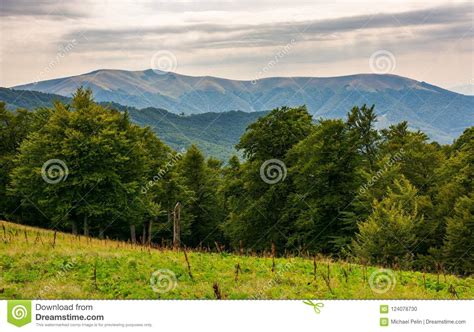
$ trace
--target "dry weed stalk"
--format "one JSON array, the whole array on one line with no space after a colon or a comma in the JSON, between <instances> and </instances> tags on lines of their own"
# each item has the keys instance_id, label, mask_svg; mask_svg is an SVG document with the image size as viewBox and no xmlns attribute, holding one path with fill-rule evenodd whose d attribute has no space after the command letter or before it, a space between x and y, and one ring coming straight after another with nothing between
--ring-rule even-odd
<instances>
[{"instance_id":1,"label":"dry weed stalk","mask_svg":"<svg viewBox=\"0 0 474 332\"><path fill-rule=\"evenodd\" d=\"M238 282L239 272L242 273L242 271L239 263L238 262L235 266L235 282Z\"/></svg>"},{"instance_id":2,"label":"dry weed stalk","mask_svg":"<svg viewBox=\"0 0 474 332\"><path fill-rule=\"evenodd\" d=\"M276 266L275 263L276 247L273 241L272 242L272 246L271 250L272 258L272 273L276 272L275 271Z\"/></svg>"},{"instance_id":3,"label":"dry weed stalk","mask_svg":"<svg viewBox=\"0 0 474 332\"><path fill-rule=\"evenodd\" d=\"M314 255L313 258L313 272L314 280L316 280L317 276L317 264L316 255Z\"/></svg>"},{"instance_id":4,"label":"dry weed stalk","mask_svg":"<svg viewBox=\"0 0 474 332\"><path fill-rule=\"evenodd\" d=\"M222 299L222 295L220 291L219 286L217 282L216 281L213 285L214 294L217 300L218 298L218 300Z\"/></svg>"},{"instance_id":5,"label":"dry weed stalk","mask_svg":"<svg viewBox=\"0 0 474 332\"><path fill-rule=\"evenodd\" d=\"M190 275L191 280L193 280L193 276L191 271L191 267L187 254L186 249L185 247L183 251L187 265L188 273L189 277Z\"/></svg>"}]
</instances>

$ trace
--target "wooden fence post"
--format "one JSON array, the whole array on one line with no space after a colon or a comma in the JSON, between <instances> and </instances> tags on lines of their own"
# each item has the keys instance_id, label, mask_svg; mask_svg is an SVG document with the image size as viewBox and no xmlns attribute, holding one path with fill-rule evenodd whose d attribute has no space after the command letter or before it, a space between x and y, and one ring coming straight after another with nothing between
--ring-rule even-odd
<instances>
[{"instance_id":1,"label":"wooden fence post","mask_svg":"<svg viewBox=\"0 0 474 332\"><path fill-rule=\"evenodd\" d=\"M173 248L178 249L180 246L180 210L181 206L180 202L177 202L174 208L173 213Z\"/></svg>"}]
</instances>

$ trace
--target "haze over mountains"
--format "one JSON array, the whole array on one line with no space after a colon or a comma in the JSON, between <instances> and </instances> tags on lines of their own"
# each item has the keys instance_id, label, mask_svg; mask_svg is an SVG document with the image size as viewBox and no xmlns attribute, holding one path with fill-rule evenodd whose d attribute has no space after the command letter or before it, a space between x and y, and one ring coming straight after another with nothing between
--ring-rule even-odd
<instances>
[{"instance_id":1,"label":"haze over mountains","mask_svg":"<svg viewBox=\"0 0 474 332\"><path fill-rule=\"evenodd\" d=\"M30 90L69 96L80 86L92 88L96 101L110 101L137 108L156 107L176 113L192 114L210 112L226 112L232 110L239 110L247 112L266 111L283 105L294 106L305 104L314 118L342 118L355 105L374 104L379 118L378 126L383 127L406 120L412 128L423 130L433 139L441 143L448 143L461 134L466 127L474 125L474 96L467 96L411 79L394 75L362 74L346 76L321 78L313 77L283 77L267 78L254 81L240 81L207 76L195 77L174 73L156 72L152 70L136 71L114 70L98 70L86 74L38 82L14 87L14 89Z\"/></svg>"}]
</instances>

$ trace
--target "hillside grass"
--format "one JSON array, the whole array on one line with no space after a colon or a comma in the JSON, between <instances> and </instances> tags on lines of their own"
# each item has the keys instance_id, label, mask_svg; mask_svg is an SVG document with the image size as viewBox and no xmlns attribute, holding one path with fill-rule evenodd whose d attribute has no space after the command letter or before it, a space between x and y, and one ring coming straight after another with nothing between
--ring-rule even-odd
<instances>
[{"instance_id":1,"label":"hillside grass","mask_svg":"<svg viewBox=\"0 0 474 332\"><path fill-rule=\"evenodd\" d=\"M430 274L408 271L394 271L394 287L384 293L379 294L371 289L368 280L372 274L378 271L380 267L366 267L341 261L335 262L321 257L317 259L317 271L315 279L313 260L302 258L275 258L275 271L272 271L272 257L242 256L224 253L204 253L191 251L187 253L191 267L191 279L183 251L148 248L115 241L85 238L58 232L53 248L54 231L46 230L0 221L0 299L163 299L216 299L213 285L217 283L223 299L304 299L308 298L329 299L456 299L453 288L460 299L474 299L474 279ZM174 289L165 293L155 293L150 285L150 277L155 270L171 269L176 276L177 283ZM234 277L237 263L241 268L237 282ZM328 265L330 273L329 290L327 279Z\"/></svg>"}]
</instances>

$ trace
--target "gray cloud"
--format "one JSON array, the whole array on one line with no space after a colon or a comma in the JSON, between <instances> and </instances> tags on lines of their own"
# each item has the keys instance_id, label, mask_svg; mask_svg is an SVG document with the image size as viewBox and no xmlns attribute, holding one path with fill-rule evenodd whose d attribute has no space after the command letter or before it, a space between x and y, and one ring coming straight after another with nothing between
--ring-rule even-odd
<instances>
[{"instance_id":1,"label":"gray cloud","mask_svg":"<svg viewBox=\"0 0 474 332\"><path fill-rule=\"evenodd\" d=\"M295 39L290 53L267 75L327 75L352 73L367 70L367 60L374 51L384 49L394 53L398 61L397 73L434 82L446 82L451 85L468 80L471 76L473 44L473 8L470 2L455 4L447 0L433 0L438 4L443 3L447 5L428 7L417 2L403 1L398 8L412 8L391 14L392 9L374 0L372 9L368 0L364 4L320 2L301 0L243 0L239 1L213 0L195 1L147 0L124 1L104 0L55 0L0 0L0 26L4 40L0 50L0 75L3 85L13 85L33 80L56 55L58 49L76 39L78 45L48 74L48 78L78 74L100 68L141 69L150 68L150 59L156 51L166 49L176 54L179 63L178 71L182 73L224 76L235 78L250 78L284 46Z\"/></svg>"},{"instance_id":2,"label":"gray cloud","mask_svg":"<svg viewBox=\"0 0 474 332\"><path fill-rule=\"evenodd\" d=\"M139 39L146 37L171 40L189 32L199 33L199 37L196 41L188 42L181 40L182 44L176 48L219 48L256 46L260 47L280 45L287 42L293 38L297 38L306 41L319 41L336 40L341 38L341 34L352 32L360 32L387 28L412 30L427 27L435 34L434 38L456 37L456 33L466 32L466 27L472 26L472 9L470 4L438 7L425 10L421 10L391 14L363 15L343 18L297 22L282 22L259 24L216 24L202 23L168 26L159 26L146 28L92 29L81 30L88 38L89 47L109 49L125 42L132 42L135 47L139 47ZM70 32L64 39L72 39L77 32ZM421 39L432 39L430 35Z\"/></svg>"},{"instance_id":3,"label":"gray cloud","mask_svg":"<svg viewBox=\"0 0 474 332\"><path fill-rule=\"evenodd\" d=\"M88 16L87 11L87 6L83 7L77 6L71 1L53 0L1 0L0 5L0 16L5 17L26 16L64 18L76 18Z\"/></svg>"},{"instance_id":4,"label":"gray cloud","mask_svg":"<svg viewBox=\"0 0 474 332\"><path fill-rule=\"evenodd\" d=\"M188 0L154 0L142 3L145 7L151 10L155 10L173 12L177 12L190 11L194 12L215 11L233 11L240 10L243 8L250 8L253 10L258 10L275 8L276 4L274 0L261 0L257 1L253 0L240 0L234 1L230 0L202 0L196 1ZM293 1L278 0L278 6L291 7L295 5Z\"/></svg>"}]
</instances>

